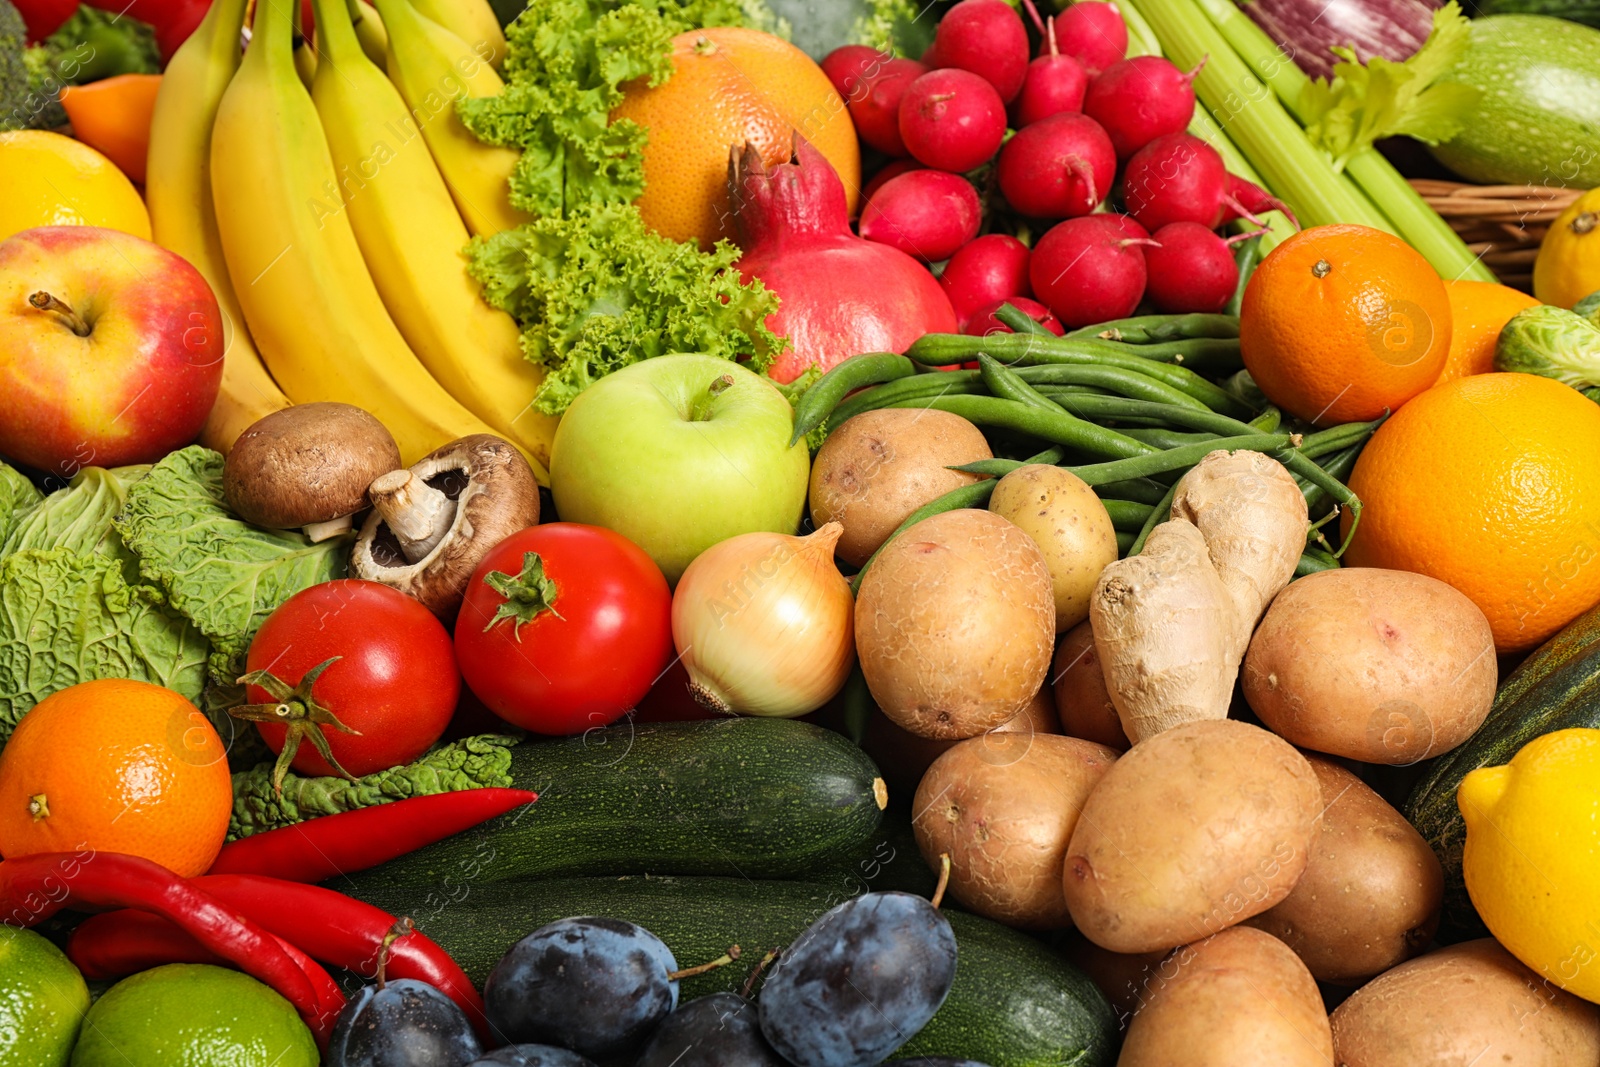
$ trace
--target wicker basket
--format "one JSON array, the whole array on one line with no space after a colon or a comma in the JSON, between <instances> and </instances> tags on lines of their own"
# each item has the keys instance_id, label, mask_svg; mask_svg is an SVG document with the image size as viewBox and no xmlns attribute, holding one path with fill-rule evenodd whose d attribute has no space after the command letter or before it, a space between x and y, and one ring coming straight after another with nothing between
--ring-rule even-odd
<instances>
[{"instance_id":1,"label":"wicker basket","mask_svg":"<svg viewBox=\"0 0 1600 1067\"><path fill-rule=\"evenodd\" d=\"M1412 186L1451 226L1504 284L1525 291L1531 291L1531 271L1540 243L1550 223L1582 194L1582 190L1526 185L1482 186L1435 179L1411 179Z\"/></svg>"}]
</instances>

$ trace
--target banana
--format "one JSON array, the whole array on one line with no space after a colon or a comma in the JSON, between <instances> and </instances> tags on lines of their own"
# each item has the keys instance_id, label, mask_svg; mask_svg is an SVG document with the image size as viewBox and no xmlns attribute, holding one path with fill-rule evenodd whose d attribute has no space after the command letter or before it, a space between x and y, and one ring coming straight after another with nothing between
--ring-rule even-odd
<instances>
[{"instance_id":1,"label":"banana","mask_svg":"<svg viewBox=\"0 0 1600 1067\"><path fill-rule=\"evenodd\" d=\"M272 0L259 6L254 39L218 108L211 148L213 194L223 249L249 327L275 379L293 401L335 400L363 407L383 422L395 437L405 463L411 464L435 447L461 436L493 430L448 395L428 374L405 343L378 295L342 206L335 168L312 100L298 79L292 57L292 18L284 0Z\"/></svg>"},{"instance_id":2,"label":"banana","mask_svg":"<svg viewBox=\"0 0 1600 1067\"><path fill-rule=\"evenodd\" d=\"M486 0L412 0L415 10L424 17L438 23L477 49L480 44L487 44L490 49L489 61L497 70L502 69L507 50L505 37L494 11Z\"/></svg>"},{"instance_id":3,"label":"banana","mask_svg":"<svg viewBox=\"0 0 1600 1067\"><path fill-rule=\"evenodd\" d=\"M489 236L529 221L529 216L511 207L508 182L519 157L517 150L483 144L466 129L455 112L455 101L462 96L479 97L500 95L504 83L482 56L455 34L417 13L410 0L375 0L389 36L387 72L407 104L468 227L477 236Z\"/></svg>"},{"instance_id":4,"label":"banana","mask_svg":"<svg viewBox=\"0 0 1600 1067\"><path fill-rule=\"evenodd\" d=\"M293 46L294 65L298 76L304 87L309 91L319 62L313 42L303 31L302 22L302 8L298 0L287 0L294 3L293 24L294 31ZM258 20L252 25L260 25ZM276 2L276 0L267 0L267 2Z\"/></svg>"},{"instance_id":5,"label":"banana","mask_svg":"<svg viewBox=\"0 0 1600 1067\"><path fill-rule=\"evenodd\" d=\"M372 63L382 66L386 63L387 43L387 33L378 13L367 0L347 0L348 15L353 24L362 50Z\"/></svg>"},{"instance_id":6,"label":"banana","mask_svg":"<svg viewBox=\"0 0 1600 1067\"><path fill-rule=\"evenodd\" d=\"M519 443L536 462L541 482L545 480L556 419L536 413L529 405L544 375L523 356L515 320L483 302L461 254L470 237L423 139L397 89L364 53L342 0L315 0L320 66L311 92L339 176L344 208L377 289L405 339L431 374L450 394L509 440Z\"/></svg>"},{"instance_id":7,"label":"banana","mask_svg":"<svg viewBox=\"0 0 1600 1067\"><path fill-rule=\"evenodd\" d=\"M217 107L240 61L239 39L247 0L216 0L199 26L174 55L167 67L155 105L150 135L146 195L155 242L192 263L210 283L230 332L219 395L199 440L208 447L226 452L242 431L262 417L291 403L267 372L246 327L227 270L212 204L210 172L210 136Z\"/></svg>"}]
</instances>

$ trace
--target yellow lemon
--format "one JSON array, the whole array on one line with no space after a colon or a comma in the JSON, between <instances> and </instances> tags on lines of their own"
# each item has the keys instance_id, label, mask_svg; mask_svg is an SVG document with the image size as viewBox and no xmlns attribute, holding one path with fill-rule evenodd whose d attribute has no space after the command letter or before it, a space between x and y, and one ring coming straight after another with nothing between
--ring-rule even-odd
<instances>
[{"instance_id":1,"label":"yellow lemon","mask_svg":"<svg viewBox=\"0 0 1600 1067\"><path fill-rule=\"evenodd\" d=\"M1565 210L1549 227L1538 251L1533 271L1533 292L1541 301L1568 309L1586 295L1600 289L1600 189L1591 189Z\"/></svg>"},{"instance_id":2,"label":"yellow lemon","mask_svg":"<svg viewBox=\"0 0 1600 1067\"><path fill-rule=\"evenodd\" d=\"M0 233L0 240L34 227L58 225L92 225L118 230L146 239L152 237L149 216L143 200L129 179L105 156L79 141L51 132L28 130L0 133Z\"/></svg>"},{"instance_id":3,"label":"yellow lemon","mask_svg":"<svg viewBox=\"0 0 1600 1067\"><path fill-rule=\"evenodd\" d=\"M1509 765L1482 768L1469 774L1459 787L1457 801L1467 826L1463 873L1471 900L1490 931L1517 958L1557 986L1590 1001L1600 1002L1600 911L1595 908L1596 889L1600 884L1600 729L1567 729L1544 735L1522 747Z\"/></svg>"}]
</instances>

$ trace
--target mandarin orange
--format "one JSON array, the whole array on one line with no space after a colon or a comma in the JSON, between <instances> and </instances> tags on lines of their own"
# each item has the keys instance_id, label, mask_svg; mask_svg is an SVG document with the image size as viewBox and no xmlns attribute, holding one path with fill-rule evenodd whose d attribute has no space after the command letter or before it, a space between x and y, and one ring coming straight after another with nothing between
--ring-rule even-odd
<instances>
[{"instance_id":1,"label":"mandarin orange","mask_svg":"<svg viewBox=\"0 0 1600 1067\"><path fill-rule=\"evenodd\" d=\"M231 778L223 742L205 715L179 693L146 682L110 679L80 683L52 694L24 715L0 755L0 855L8 858L40 853L89 849L143 856L185 877L203 874L212 864L226 837L232 806Z\"/></svg>"},{"instance_id":2,"label":"mandarin orange","mask_svg":"<svg viewBox=\"0 0 1600 1067\"><path fill-rule=\"evenodd\" d=\"M1471 375L1493 372L1496 345L1500 332L1510 318L1526 308L1539 305L1539 301L1525 293L1497 283L1466 280L1446 280L1445 284L1450 305L1452 324L1449 352L1436 384Z\"/></svg>"},{"instance_id":3,"label":"mandarin orange","mask_svg":"<svg viewBox=\"0 0 1600 1067\"><path fill-rule=\"evenodd\" d=\"M1240 340L1244 365L1266 396L1286 412L1321 426L1372 418L1399 407L1436 381L1450 345L1451 315L1444 284L1426 259L1397 237L1364 226L1339 224L1306 229L1283 242L1262 261L1247 285L1241 309Z\"/></svg>"},{"instance_id":4,"label":"mandarin orange","mask_svg":"<svg viewBox=\"0 0 1600 1067\"><path fill-rule=\"evenodd\" d=\"M1398 569L1423 573L1450 584L1473 600L1489 619L1498 651L1532 648L1600 600L1600 411L1600 407L1569 387L1547 378L1522 374L1489 373L1461 378L1426 391L1405 405L1378 430L1360 456L1348 483L1364 505L1360 521L1344 561L1347 565Z\"/></svg>"}]
</instances>

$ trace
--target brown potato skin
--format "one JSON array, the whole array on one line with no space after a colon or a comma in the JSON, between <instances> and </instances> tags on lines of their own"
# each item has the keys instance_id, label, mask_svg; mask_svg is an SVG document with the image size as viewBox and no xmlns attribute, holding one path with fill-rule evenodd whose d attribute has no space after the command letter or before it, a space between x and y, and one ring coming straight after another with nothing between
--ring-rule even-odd
<instances>
[{"instance_id":1,"label":"brown potato skin","mask_svg":"<svg viewBox=\"0 0 1600 1067\"><path fill-rule=\"evenodd\" d=\"M1235 927L1175 951L1155 967L1159 978L1152 996L1132 1017L1117 1067L1328 1067L1333 1061L1333 1038L1316 984L1297 956L1277 939L1249 927Z\"/></svg>"},{"instance_id":2,"label":"brown potato skin","mask_svg":"<svg viewBox=\"0 0 1600 1067\"><path fill-rule=\"evenodd\" d=\"M1331 1019L1338 1067L1553 1067L1574 1067L1600 1062L1600 1009L1544 981L1490 938L1453 945L1403 963L1362 986L1335 1010Z\"/></svg>"},{"instance_id":3,"label":"brown potato skin","mask_svg":"<svg viewBox=\"0 0 1600 1067\"><path fill-rule=\"evenodd\" d=\"M930 866L938 870L941 853L951 856L950 894L966 908L996 921L1024 929L1059 929L1072 923L1062 891L1061 870L1068 842L1086 798L1117 757L1111 749L1078 739L1054 735L994 732L960 742L938 758L923 777L913 800L913 827L921 853Z\"/></svg>"},{"instance_id":4,"label":"brown potato skin","mask_svg":"<svg viewBox=\"0 0 1600 1067\"><path fill-rule=\"evenodd\" d=\"M1252 639L1242 667L1243 692L1251 708L1271 730L1298 746L1366 762L1403 765L1446 752L1462 743L1483 723L1492 702L1498 675L1491 628L1483 613L1466 596L1441 581L1419 574L1370 568L1346 568L1313 574L1290 584L1273 601Z\"/></svg>"},{"instance_id":5,"label":"brown potato skin","mask_svg":"<svg viewBox=\"0 0 1600 1067\"><path fill-rule=\"evenodd\" d=\"M1056 707L1063 734L1096 742L1121 752L1132 746L1123 729L1120 718L1109 694L1096 648L1091 623L1085 620L1067 631L1061 638L1052 667L1052 682Z\"/></svg>"},{"instance_id":6,"label":"brown potato skin","mask_svg":"<svg viewBox=\"0 0 1600 1067\"><path fill-rule=\"evenodd\" d=\"M1306 869L1290 894L1276 907L1246 922L1286 942L1301 958L1317 981L1354 986L1418 954L1431 942L1438 927L1443 889L1443 872L1434 851L1403 816L1349 771L1321 757L1307 756L1320 786L1323 810Z\"/></svg>"},{"instance_id":7,"label":"brown potato skin","mask_svg":"<svg viewBox=\"0 0 1600 1067\"><path fill-rule=\"evenodd\" d=\"M1049 577L1041 551L1027 535L1003 517L978 509L960 509L925 518L888 544L863 579L854 611L858 659L875 703L897 726L924 737L952 740L975 736L1007 721L1023 709L1047 680L1054 640L1054 606Z\"/></svg>"},{"instance_id":8,"label":"brown potato skin","mask_svg":"<svg viewBox=\"0 0 1600 1067\"><path fill-rule=\"evenodd\" d=\"M993 457L989 445L976 426L957 415L935 409L880 409L853 416L829 435L814 459L809 482L809 505L816 527L838 520L845 530L836 548L837 557L859 568L915 509L945 494L981 478L946 468Z\"/></svg>"},{"instance_id":9,"label":"brown potato skin","mask_svg":"<svg viewBox=\"0 0 1600 1067\"><path fill-rule=\"evenodd\" d=\"M1257 727L1234 720L1202 720L1171 728L1133 747L1114 764L1088 799L1072 836L1064 868L1064 893L1074 922L1096 945L1120 953L1148 952L1198 941L1275 906L1287 896L1306 866L1320 808L1318 781L1307 760L1281 739Z\"/></svg>"},{"instance_id":10,"label":"brown potato skin","mask_svg":"<svg viewBox=\"0 0 1600 1067\"><path fill-rule=\"evenodd\" d=\"M1090 599L1101 572L1118 558L1116 532L1105 507L1091 487L1066 468L1044 464L1028 464L1004 475L995 486L988 509L1013 521L1040 546L1051 574L1058 633L1088 619Z\"/></svg>"},{"instance_id":11,"label":"brown potato skin","mask_svg":"<svg viewBox=\"0 0 1600 1067\"><path fill-rule=\"evenodd\" d=\"M860 746L877 764L893 795L912 795L928 768L937 758L962 741L929 739L907 732L881 713L869 717ZM988 733L1062 734L1050 688L1047 684L1034 697L1023 710Z\"/></svg>"}]
</instances>

